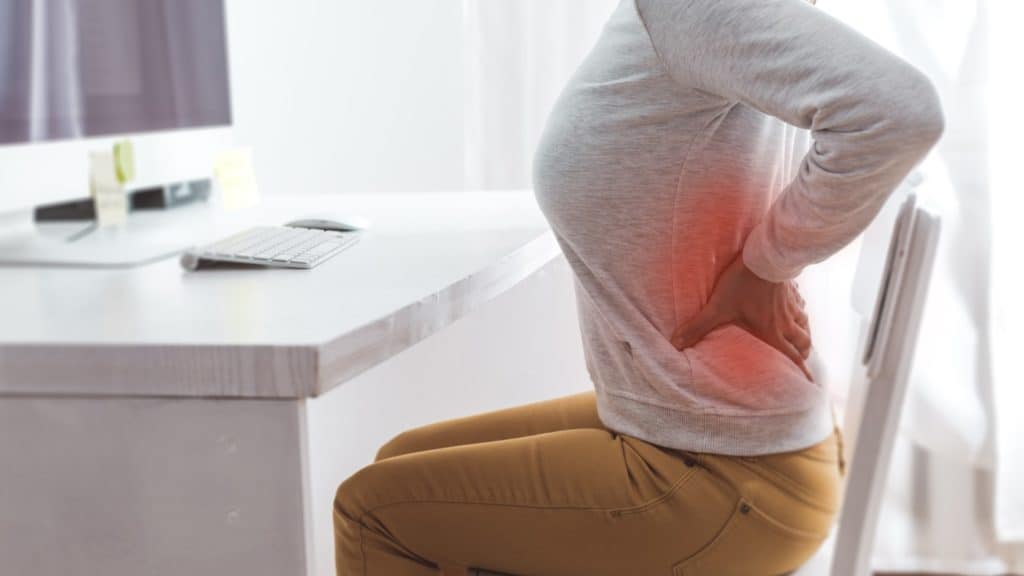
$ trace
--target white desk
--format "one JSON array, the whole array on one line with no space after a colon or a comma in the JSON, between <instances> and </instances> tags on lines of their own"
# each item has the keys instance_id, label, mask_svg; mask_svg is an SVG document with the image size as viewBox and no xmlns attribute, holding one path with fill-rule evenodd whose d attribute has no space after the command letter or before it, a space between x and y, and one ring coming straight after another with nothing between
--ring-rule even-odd
<instances>
[{"instance_id":1,"label":"white desk","mask_svg":"<svg viewBox=\"0 0 1024 576\"><path fill-rule=\"evenodd\" d=\"M197 208L186 214L144 214L133 219L133 226L153 228L153 237L187 233L203 241L222 237L251 223L279 224L307 213L311 209L366 215L374 224L357 245L310 271L215 269L186 273L174 258L132 269L0 268L0 393L160 396L302 397L320 395L355 374L391 356L456 320L469 310L525 278L555 256L559 251L529 193L442 194L323 197L268 201L258 209L232 217Z\"/></svg>"},{"instance_id":2,"label":"white desk","mask_svg":"<svg viewBox=\"0 0 1024 576\"><path fill-rule=\"evenodd\" d=\"M201 207L184 214L147 214L132 220L155 239L187 233L201 241L216 239L252 223L279 223L314 212L356 214L374 221L360 243L312 270L216 269L187 273L173 259L129 269L0 268L0 574L323 574L330 562L330 502L339 465L331 460L340 442L352 442L333 420L343 382L423 340L552 262L560 252L529 192L316 197L268 200L260 208L229 216Z\"/></svg>"}]
</instances>

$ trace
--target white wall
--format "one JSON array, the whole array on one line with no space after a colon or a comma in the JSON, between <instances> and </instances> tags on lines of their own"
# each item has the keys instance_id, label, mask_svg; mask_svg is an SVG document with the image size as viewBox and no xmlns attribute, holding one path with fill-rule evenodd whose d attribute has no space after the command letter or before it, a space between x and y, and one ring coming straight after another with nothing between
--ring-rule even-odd
<instances>
[{"instance_id":1,"label":"white wall","mask_svg":"<svg viewBox=\"0 0 1024 576\"><path fill-rule=\"evenodd\" d=\"M227 12L235 134L237 142L254 146L258 181L263 194L293 194L449 190L462 188L463 175L462 54L462 3L456 0L375 0L368 2L316 0L227 0Z\"/></svg>"},{"instance_id":2,"label":"white wall","mask_svg":"<svg viewBox=\"0 0 1024 576\"><path fill-rule=\"evenodd\" d=\"M296 0L286 4L269 0L227 0L236 140L254 146L257 177L263 195L283 194L452 190L466 188L465 107L469 98L494 94L470 89L464 72L477 64L477 57L467 58L463 4L460 0ZM313 540L311 574L333 574L332 501L337 484L371 460L379 445L404 429L434 421L555 397L592 388L584 364L569 268L561 258L531 278L445 330L317 399L308 401L309 452L314 463L310 478ZM516 61L515 51L507 46L503 53L510 61L489 61L496 68ZM503 157L507 147L487 151ZM566 77L574 66L564 65L562 71ZM508 43L517 42L515 33L509 32Z\"/></svg>"}]
</instances>

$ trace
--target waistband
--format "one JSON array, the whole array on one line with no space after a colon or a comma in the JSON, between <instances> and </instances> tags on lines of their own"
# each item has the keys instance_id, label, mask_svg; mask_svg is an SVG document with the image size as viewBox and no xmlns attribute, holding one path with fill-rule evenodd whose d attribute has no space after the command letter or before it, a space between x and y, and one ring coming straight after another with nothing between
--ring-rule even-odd
<instances>
[{"instance_id":1,"label":"waistband","mask_svg":"<svg viewBox=\"0 0 1024 576\"><path fill-rule=\"evenodd\" d=\"M841 428L838 422L837 408L834 402L830 402L830 409L833 431L831 435L827 438L806 448L784 451L778 453L786 453L799 452L803 450L807 450L829 441L833 441L836 443L838 464L840 475L845 477L846 469L846 460L844 436ZM679 456L687 466L693 466L698 464L700 456L703 452L697 452L675 448L666 448Z\"/></svg>"}]
</instances>

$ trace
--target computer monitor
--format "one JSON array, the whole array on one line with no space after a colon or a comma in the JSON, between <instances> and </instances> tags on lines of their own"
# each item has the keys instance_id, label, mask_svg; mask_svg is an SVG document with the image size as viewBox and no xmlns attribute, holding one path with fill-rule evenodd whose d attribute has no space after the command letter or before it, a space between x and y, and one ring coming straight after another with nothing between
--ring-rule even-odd
<instances>
[{"instance_id":1,"label":"computer monitor","mask_svg":"<svg viewBox=\"0 0 1024 576\"><path fill-rule=\"evenodd\" d=\"M144 187L209 176L216 153L231 145L231 114L224 1L220 0L0 0L0 214L89 197L88 151L110 149L114 141L131 138L136 157L136 178L132 187Z\"/></svg>"}]
</instances>

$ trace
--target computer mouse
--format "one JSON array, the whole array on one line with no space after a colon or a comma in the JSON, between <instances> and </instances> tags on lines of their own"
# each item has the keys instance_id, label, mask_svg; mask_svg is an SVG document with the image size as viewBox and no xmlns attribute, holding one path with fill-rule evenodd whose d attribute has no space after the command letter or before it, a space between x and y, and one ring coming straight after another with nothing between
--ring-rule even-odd
<instances>
[{"instance_id":1,"label":"computer mouse","mask_svg":"<svg viewBox=\"0 0 1024 576\"><path fill-rule=\"evenodd\" d=\"M285 226L291 227L315 229L342 232L349 232L362 230L368 227L368 223L354 218L344 221L322 218L305 218L286 223Z\"/></svg>"}]
</instances>

